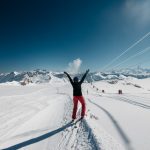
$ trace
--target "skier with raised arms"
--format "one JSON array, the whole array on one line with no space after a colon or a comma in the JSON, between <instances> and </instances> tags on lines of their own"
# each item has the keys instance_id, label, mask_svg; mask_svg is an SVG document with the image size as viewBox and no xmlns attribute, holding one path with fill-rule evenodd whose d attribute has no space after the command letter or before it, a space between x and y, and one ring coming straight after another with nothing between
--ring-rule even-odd
<instances>
[{"instance_id":1,"label":"skier with raised arms","mask_svg":"<svg viewBox=\"0 0 150 150\"><path fill-rule=\"evenodd\" d=\"M78 106L78 102L79 100L82 106L81 117L82 120L84 118L86 109L85 102L84 98L82 94L81 84L82 84L85 78L89 71L89 68L83 76L81 80L79 81L78 77L74 77L73 81L72 79L68 73L66 72L63 73L66 74L69 79L71 84L73 88L73 102L74 106L73 107L72 120L76 119L76 114Z\"/></svg>"}]
</instances>

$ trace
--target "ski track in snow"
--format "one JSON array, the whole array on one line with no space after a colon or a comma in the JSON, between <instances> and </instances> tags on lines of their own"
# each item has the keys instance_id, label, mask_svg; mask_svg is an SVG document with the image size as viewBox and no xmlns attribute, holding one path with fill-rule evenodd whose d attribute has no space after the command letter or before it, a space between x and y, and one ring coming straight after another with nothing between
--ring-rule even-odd
<instances>
[{"instance_id":1,"label":"ski track in snow","mask_svg":"<svg viewBox=\"0 0 150 150\"><path fill-rule=\"evenodd\" d=\"M150 102L149 98L137 95L129 94L125 94L121 96L124 97L125 95L126 98L135 99L136 97L136 101L137 101L145 105L146 105L150 106Z\"/></svg>"},{"instance_id":2,"label":"ski track in snow","mask_svg":"<svg viewBox=\"0 0 150 150\"><path fill-rule=\"evenodd\" d=\"M127 150L133 150L133 149L130 144L130 140L129 139L121 127L115 119L111 114L112 113L109 113L106 109L94 102L90 99L88 99L88 101L103 111L110 119L116 128L116 129L120 135L120 136L122 139L124 143Z\"/></svg>"},{"instance_id":3,"label":"ski track in snow","mask_svg":"<svg viewBox=\"0 0 150 150\"><path fill-rule=\"evenodd\" d=\"M70 96L64 93L57 93L56 98L64 96L65 99L64 117L63 117L61 125L62 127L58 128L58 130L60 129L58 132L53 134L57 136L57 134L61 135L56 146L57 147L52 147L51 142L51 134L49 138L47 137L49 142L47 144L46 149L59 150L94 150L100 150L99 144L98 143L91 129L85 120L81 121L78 121L76 124L77 128L75 128L75 125L70 125L69 123L71 119L72 109L72 100ZM28 116L34 116L38 109L35 108L31 105L33 105L34 101L27 101L29 102L19 100L23 97L29 96L29 95L33 97L33 95L37 93L37 92L34 92L26 95L19 95L14 98L18 98L18 102L14 104L16 105L11 104L11 111L5 114L5 116L1 115L2 116L1 121L3 123L1 126L1 137L3 137L3 141L1 141L0 142L18 139L21 138L34 137L34 138L23 141L20 143L14 143L14 145L4 148L7 150L20 149L29 149L25 146L31 147L26 143L30 143L31 145L32 146L36 144L40 138L45 136L45 134L50 134L50 128L46 128L35 130L30 130L26 132L16 135L10 137L11 133L21 125L22 125L30 119L32 119ZM24 107L22 112L20 108L18 111L14 111L18 104L23 102L28 106L32 106L33 107L33 109L29 110ZM65 128L61 131L61 128L68 124L68 127ZM6 127L9 132L5 134ZM78 111L78 119L80 115L80 111ZM9 97L3 97L3 99L7 99ZM40 136L36 138L37 134L40 134ZM56 130L52 130L51 133L56 131L57 132ZM39 92L46 90L46 89L38 91ZM12 110L12 115L10 115ZM25 144L23 147L21 145ZM27 112L23 114L23 112ZM30 111L33 110L33 112ZM5 128L5 130L2 129ZM32 143L33 140L33 145Z\"/></svg>"},{"instance_id":4,"label":"ski track in snow","mask_svg":"<svg viewBox=\"0 0 150 150\"><path fill-rule=\"evenodd\" d=\"M127 103L127 104L131 105L144 109L149 110L150 108L150 104L149 106L150 102L149 99L147 95L141 96L141 95L145 94L149 94L147 93L140 93L140 96L137 93L133 94L130 93L126 94L126 93L121 95L109 93L109 94L104 93L100 94L98 93L100 92L94 89L90 85L90 89L95 93L90 94L97 97L101 96L99 97L105 97L109 99L107 100L116 100ZM125 144L124 146L125 146L127 150L133 150L135 147L135 145L131 145L134 143L130 143L130 141L126 135L127 134L123 134L125 135L125 139L121 134L123 133L119 134L121 135L123 140ZM91 101L92 103L104 111L105 111L105 108L102 107L98 104L93 101ZM114 124L118 123L115 120ZM106 114L107 112L109 113L106 109ZM147 137L146 141L148 139ZM119 129L118 131L120 132ZM144 148L144 145L143 146Z\"/></svg>"},{"instance_id":5,"label":"ski track in snow","mask_svg":"<svg viewBox=\"0 0 150 150\"><path fill-rule=\"evenodd\" d=\"M117 100L129 103L130 104L138 106L146 109L150 109L150 106L142 103L140 102L135 101L128 98L126 98L122 96L105 96L107 95L103 96L106 97Z\"/></svg>"},{"instance_id":6,"label":"ski track in snow","mask_svg":"<svg viewBox=\"0 0 150 150\"><path fill-rule=\"evenodd\" d=\"M109 98L115 100L120 100L118 101L126 102L132 105L138 106L146 109L150 109L150 105L147 104L150 104L149 99L145 99L145 97L142 97L134 95L128 94L129 95L125 94L125 97L120 95L110 96L107 95L109 94L105 94L101 95L97 92L99 91L96 91L97 95ZM132 99L131 98L132 96L135 100L135 96L136 98L137 96L136 101ZM93 88L90 89L95 90Z\"/></svg>"},{"instance_id":7,"label":"ski track in snow","mask_svg":"<svg viewBox=\"0 0 150 150\"><path fill-rule=\"evenodd\" d=\"M0 144L6 141L12 140L14 142L16 138L19 141L18 143L12 143L15 145L19 144L21 138L24 142L37 140L37 141L25 146L20 149L25 150L36 150L38 146L44 150L109 150L121 150L121 148L117 148L121 145L117 147L118 141L115 142L115 138L113 136L109 136L107 132L103 131L99 125L97 126L92 125L92 118L88 118L89 116L82 120L77 122L76 125L70 123L71 119L72 109L73 105L71 96L63 91L61 91L62 87L53 87L55 90L47 95L49 88L43 88L35 92L31 92L27 94L23 95L4 96L0 97L1 104L0 109L5 111L0 111L0 123L1 121L0 130L0 136L2 140L0 138ZM96 94L93 94L93 98L101 96L106 97L111 100L116 100L123 102L143 108L150 109L150 107L148 104L148 99L143 98L141 101L140 98L142 97L136 96L139 99L137 101L133 100L134 96L123 94L125 95L119 95L115 94L111 95L106 94L100 95L97 91ZM40 126L35 130L29 129L26 131L22 130L23 132L14 135L14 130L17 130L21 126L28 122L31 123L30 120L34 119L35 115L41 116L41 111L44 111L42 117L48 117L47 112L52 114L49 124L44 128ZM122 139L125 144L126 150L133 150L130 144L130 140L112 114L98 103L90 99L87 99L93 108L97 109L101 109L109 118L116 128ZM55 106L59 105L61 110L52 110L45 111L54 102ZM61 117L54 112L57 112L62 113ZM80 116L80 109L76 117L79 118ZM98 127L100 130L95 130L94 127ZM9 100L15 100L15 103L13 103ZM45 137L44 139L40 140L40 137ZM18 105L22 109L18 109ZM96 133L94 131L101 131ZM50 101L46 100L50 98ZM8 102L10 105L6 105ZM52 119L55 122L51 122ZM52 123L52 126L48 126ZM12 150L8 148L7 150ZM53 146L53 142L55 143ZM5 108L2 107L5 106Z\"/></svg>"},{"instance_id":8,"label":"ski track in snow","mask_svg":"<svg viewBox=\"0 0 150 150\"><path fill-rule=\"evenodd\" d=\"M94 134L93 134L91 129L87 123L86 120L83 119L82 121L77 121L77 123L76 123L70 127L66 129L62 133L62 138L59 143L56 149L57 150L90 150L100 150L99 144L95 138ZM69 102L66 103L65 107L64 120L63 118L64 122L62 123L66 124L69 119L70 121L70 116L72 112L72 101L70 97L69 98ZM78 117L80 116L80 112L79 110L77 115ZM74 127L77 126L76 128Z\"/></svg>"}]
</instances>

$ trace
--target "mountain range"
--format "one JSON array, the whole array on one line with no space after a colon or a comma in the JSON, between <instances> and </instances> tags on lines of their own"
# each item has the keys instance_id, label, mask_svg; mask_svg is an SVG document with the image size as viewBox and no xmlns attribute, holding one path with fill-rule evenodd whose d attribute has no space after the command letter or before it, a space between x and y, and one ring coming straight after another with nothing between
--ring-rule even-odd
<instances>
[{"instance_id":1,"label":"mountain range","mask_svg":"<svg viewBox=\"0 0 150 150\"><path fill-rule=\"evenodd\" d=\"M15 72L5 73L1 73L0 76L0 83L11 82L12 82L14 81L22 83L20 82L43 83L49 83L53 77L60 79L66 79L66 77L63 72L55 72L44 70L36 69L38 70L31 71ZM90 72L87 76L86 81L89 82L104 80L122 80L127 77L132 77L140 79L149 78L150 78L150 69L146 69L140 68L132 69L128 68L126 69L114 70L107 72ZM80 80L81 76L84 74L80 73L75 75L73 74L72 73L71 77L78 76Z\"/></svg>"}]
</instances>

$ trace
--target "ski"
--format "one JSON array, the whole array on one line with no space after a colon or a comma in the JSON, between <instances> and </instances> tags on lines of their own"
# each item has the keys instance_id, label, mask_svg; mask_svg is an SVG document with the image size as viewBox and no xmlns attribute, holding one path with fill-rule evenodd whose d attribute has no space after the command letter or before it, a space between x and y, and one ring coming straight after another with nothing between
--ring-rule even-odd
<instances>
[{"instance_id":1,"label":"ski","mask_svg":"<svg viewBox=\"0 0 150 150\"><path fill-rule=\"evenodd\" d=\"M77 128L77 124L78 122L82 122L83 118L80 118L75 121L73 121L74 128Z\"/></svg>"}]
</instances>

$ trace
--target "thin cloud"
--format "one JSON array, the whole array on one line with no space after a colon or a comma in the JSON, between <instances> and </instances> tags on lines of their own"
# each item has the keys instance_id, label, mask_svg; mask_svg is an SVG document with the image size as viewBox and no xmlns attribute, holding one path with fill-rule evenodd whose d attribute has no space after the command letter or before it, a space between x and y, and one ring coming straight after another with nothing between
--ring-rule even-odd
<instances>
[{"instance_id":1,"label":"thin cloud","mask_svg":"<svg viewBox=\"0 0 150 150\"><path fill-rule=\"evenodd\" d=\"M78 58L74 60L68 64L68 68L67 69L69 73L76 74L79 72L82 62L83 61L79 58Z\"/></svg>"},{"instance_id":2,"label":"thin cloud","mask_svg":"<svg viewBox=\"0 0 150 150\"><path fill-rule=\"evenodd\" d=\"M128 17L132 17L130 18L132 19L137 23L142 26L145 26L150 25L150 0L126 0L125 7L125 11Z\"/></svg>"}]
</instances>

